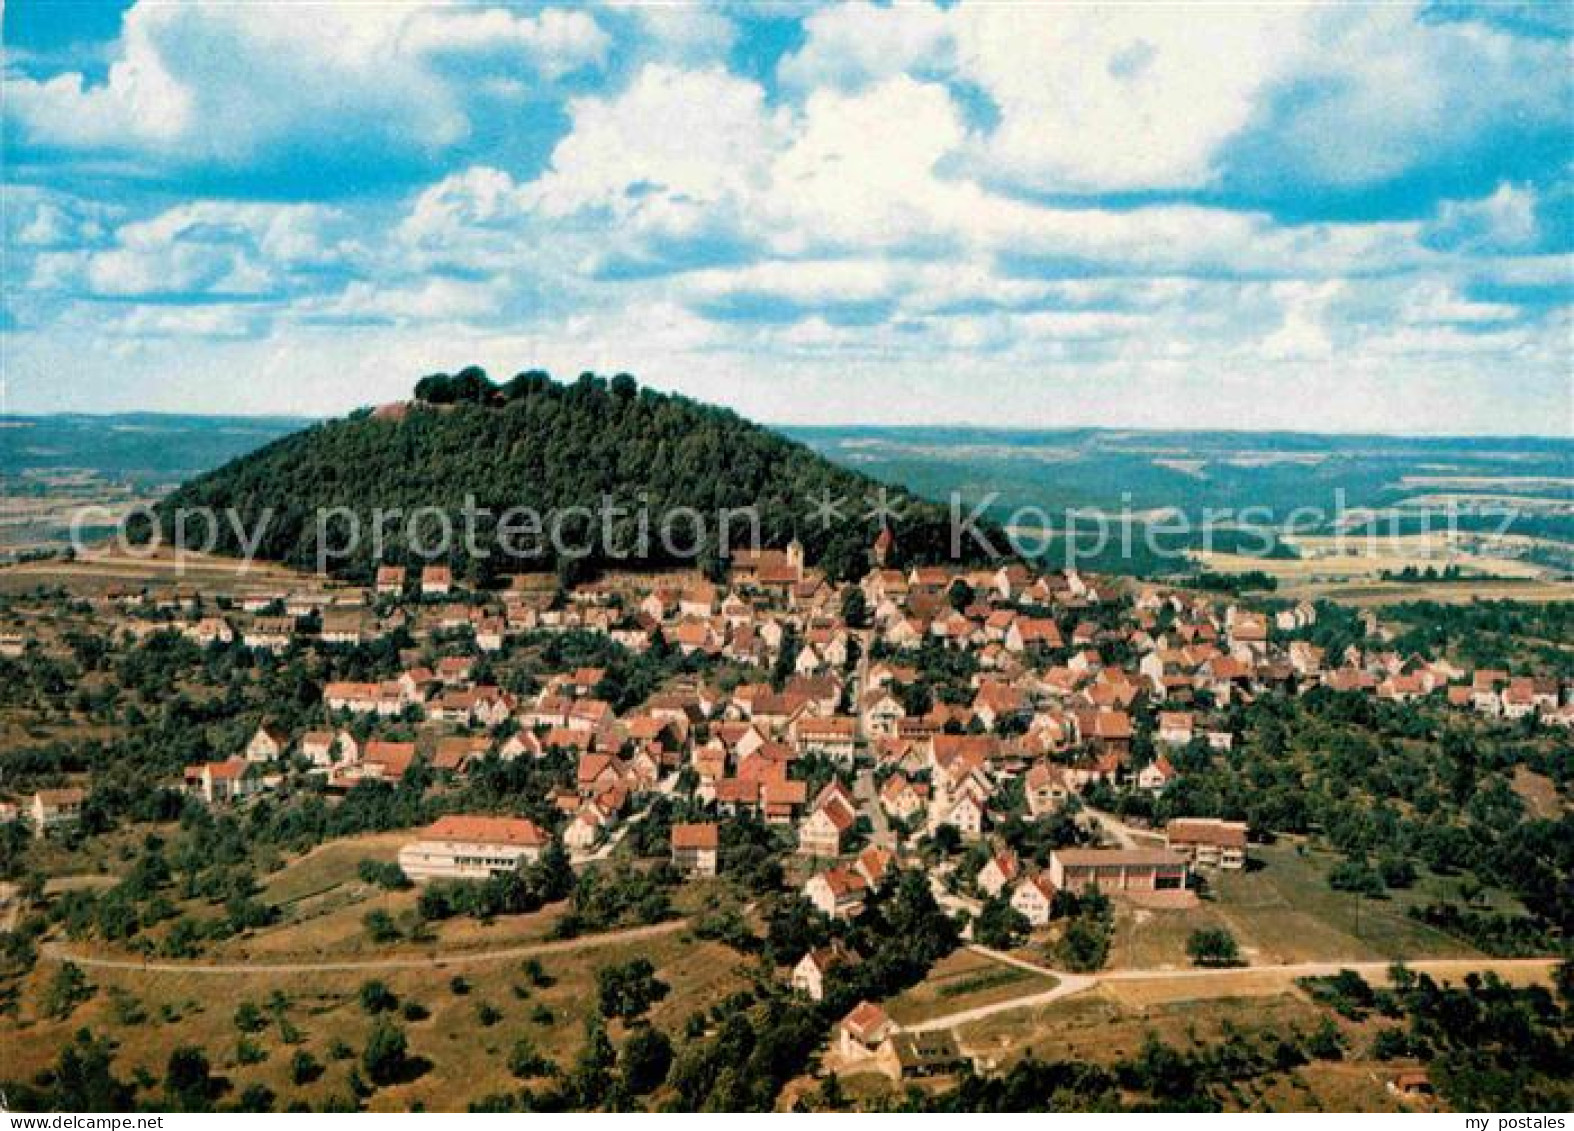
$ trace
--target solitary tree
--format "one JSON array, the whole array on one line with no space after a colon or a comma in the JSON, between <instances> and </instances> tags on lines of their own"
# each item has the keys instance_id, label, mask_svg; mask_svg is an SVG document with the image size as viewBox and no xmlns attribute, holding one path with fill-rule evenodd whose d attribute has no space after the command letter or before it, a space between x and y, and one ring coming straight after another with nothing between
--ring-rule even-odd
<instances>
[{"instance_id":1,"label":"solitary tree","mask_svg":"<svg viewBox=\"0 0 1574 1131\"><path fill-rule=\"evenodd\" d=\"M1187 952L1195 965L1207 967L1224 967L1241 965L1242 961L1237 942L1228 930L1221 928L1202 928L1192 932L1187 945Z\"/></svg>"}]
</instances>

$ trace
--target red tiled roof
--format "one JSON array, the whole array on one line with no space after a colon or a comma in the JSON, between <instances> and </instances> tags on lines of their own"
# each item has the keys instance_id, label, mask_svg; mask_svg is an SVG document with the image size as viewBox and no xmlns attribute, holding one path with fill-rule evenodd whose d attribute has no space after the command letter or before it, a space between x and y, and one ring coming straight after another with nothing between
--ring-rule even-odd
<instances>
[{"instance_id":1,"label":"red tiled roof","mask_svg":"<svg viewBox=\"0 0 1574 1131\"><path fill-rule=\"evenodd\" d=\"M716 849L719 844L719 828L715 823L675 824L671 829L671 844L673 849Z\"/></svg>"},{"instance_id":2,"label":"red tiled roof","mask_svg":"<svg viewBox=\"0 0 1574 1131\"><path fill-rule=\"evenodd\" d=\"M525 847L542 847L550 841L550 837L530 819L492 816L450 815L440 818L422 832L422 837L429 840L500 844Z\"/></svg>"}]
</instances>

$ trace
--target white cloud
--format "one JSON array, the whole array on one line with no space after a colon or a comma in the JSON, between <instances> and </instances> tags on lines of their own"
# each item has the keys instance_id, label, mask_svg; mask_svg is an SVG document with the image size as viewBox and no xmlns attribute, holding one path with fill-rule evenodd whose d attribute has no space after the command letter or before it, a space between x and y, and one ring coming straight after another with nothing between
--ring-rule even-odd
<instances>
[{"instance_id":1,"label":"white cloud","mask_svg":"<svg viewBox=\"0 0 1574 1131\"><path fill-rule=\"evenodd\" d=\"M1443 201L1439 207L1436 219L1427 232L1429 242L1441 247L1514 251L1532 246L1538 234L1537 197L1533 188L1504 183L1484 199L1469 201Z\"/></svg>"},{"instance_id":2,"label":"white cloud","mask_svg":"<svg viewBox=\"0 0 1574 1131\"><path fill-rule=\"evenodd\" d=\"M999 109L999 123L978 147L978 159L990 174L1019 185L1058 190L1128 189L1204 186L1213 180L1219 148L1247 125L1265 90L1286 72L1301 48L1308 9L1209 8L1205 19L1184 6L1085 7L965 5L955 11L960 73L977 84Z\"/></svg>"},{"instance_id":3,"label":"white cloud","mask_svg":"<svg viewBox=\"0 0 1574 1131\"><path fill-rule=\"evenodd\" d=\"M400 323L430 324L435 322L466 321L484 318L497 312L503 302L500 283L438 277L406 283L375 283L358 280L350 284L343 293L308 314L328 319L373 320L390 320Z\"/></svg>"},{"instance_id":4,"label":"white cloud","mask_svg":"<svg viewBox=\"0 0 1574 1131\"><path fill-rule=\"evenodd\" d=\"M781 61L774 84L729 71L734 25L714 8L617 6L585 12L330 4L321 19L284 22L260 5L135 7L104 81L11 79L7 128L60 145L159 154L239 172L279 154L339 186L343 168L474 149L486 155L441 167L419 191L328 206L203 200L151 206L134 192L92 203L41 189L14 193L5 223L14 277L33 282L9 296L20 375L45 383L70 357L57 343L98 337L152 387L208 397L194 380L235 367L311 385L312 409L329 410L402 393L411 374L475 359L491 366L628 369L775 419L989 419L1019 422L1429 427L1443 411L1404 390L1486 389L1494 421L1538 419L1491 385L1567 406L1568 310L1548 305L1574 274L1556 239L1560 188L1507 169L1469 198L1409 209L1405 220L1294 223L1274 218L1274 204L1230 205L1245 162L1282 170L1309 201L1327 181L1347 186L1417 168L1518 105L1545 118L1546 77L1515 73L1538 55L1469 23L1418 24L1410 9L985 7L830 5L807 15L803 47ZM545 136L531 109L572 89L563 137ZM190 380L158 377L182 338L194 343ZM1106 197L1109 190L1161 190L1158 202Z\"/></svg>"},{"instance_id":5,"label":"white cloud","mask_svg":"<svg viewBox=\"0 0 1574 1131\"><path fill-rule=\"evenodd\" d=\"M986 176L1024 191L1062 193L1205 188L1229 178L1293 188L1301 181L1347 186L1385 180L1485 141L1503 127L1557 127L1571 93L1565 44L1521 37L1476 21L1438 19L1416 3L1347 6L1021 5L963 2L954 6L845 4L821 9L805 19L806 43L778 67L783 84L809 93L826 88L855 89L902 73L967 85L981 94L994 121L973 139L969 156Z\"/></svg>"},{"instance_id":6,"label":"white cloud","mask_svg":"<svg viewBox=\"0 0 1574 1131\"><path fill-rule=\"evenodd\" d=\"M976 193L938 180L934 166L964 138L960 116L944 88L900 76L854 96L820 90L809 98L792 142L772 165L770 186L761 207L779 227L778 246L795 253L817 245L834 244L865 248L897 245L916 240L953 237L965 222L964 210Z\"/></svg>"},{"instance_id":7,"label":"white cloud","mask_svg":"<svg viewBox=\"0 0 1574 1131\"><path fill-rule=\"evenodd\" d=\"M346 233L346 218L339 211L316 205L241 204L209 201L177 206L152 217L124 224L115 231L111 245L97 250L50 251L36 257L33 283L46 291L79 291L93 296L120 298L157 295L189 295L232 298L273 293L293 275L346 264L362 252Z\"/></svg>"},{"instance_id":8,"label":"white cloud","mask_svg":"<svg viewBox=\"0 0 1574 1131\"><path fill-rule=\"evenodd\" d=\"M1432 19L1421 5L1386 4L1321 8L1304 51L1289 77L1299 90L1257 118L1263 137L1250 155L1288 183L1307 178L1319 185L1350 187L1382 182L1419 167L1455 164L1475 147L1491 146L1503 130L1565 130L1571 86L1566 43L1513 35L1480 21Z\"/></svg>"},{"instance_id":9,"label":"white cloud","mask_svg":"<svg viewBox=\"0 0 1574 1131\"><path fill-rule=\"evenodd\" d=\"M494 54L510 57L550 78L604 63L611 40L588 13L548 9L535 16L518 15L502 8L466 9L443 7L417 10L398 34L400 51L417 56Z\"/></svg>"},{"instance_id":10,"label":"white cloud","mask_svg":"<svg viewBox=\"0 0 1574 1131\"><path fill-rule=\"evenodd\" d=\"M658 61L694 66L716 63L724 59L736 40L737 29L724 13L713 6L697 3L651 3L646 0L613 0L607 6L634 19L640 32L642 53Z\"/></svg>"},{"instance_id":11,"label":"white cloud","mask_svg":"<svg viewBox=\"0 0 1574 1131\"><path fill-rule=\"evenodd\" d=\"M470 241L477 232L513 230L525 221L531 211L528 195L508 173L486 166L476 166L449 176L421 192L398 228L399 235L410 244L428 248L454 248L457 243Z\"/></svg>"},{"instance_id":12,"label":"white cloud","mask_svg":"<svg viewBox=\"0 0 1574 1131\"><path fill-rule=\"evenodd\" d=\"M782 133L784 118L767 108L762 87L717 68L689 72L665 65L649 65L638 74L628 88L612 98L580 98L570 103L572 130L553 150L549 170L534 186L533 196L544 213L561 216L597 206L623 217L665 205L686 204L706 205L751 193L762 180L767 162Z\"/></svg>"},{"instance_id":13,"label":"white cloud","mask_svg":"<svg viewBox=\"0 0 1574 1131\"><path fill-rule=\"evenodd\" d=\"M1317 283L1291 282L1274 284L1270 291L1282 304L1282 320L1277 329L1261 341L1261 356L1272 361L1324 361L1333 356L1334 344L1328 322L1328 306L1346 289L1341 281Z\"/></svg>"},{"instance_id":14,"label":"white cloud","mask_svg":"<svg viewBox=\"0 0 1574 1131\"><path fill-rule=\"evenodd\" d=\"M804 19L805 44L800 50L783 58L778 67L778 76L786 84L810 91L827 86L852 89L871 81L913 71L936 71L948 65L954 56L955 40L947 15L936 5L924 2L903 4L899 8L879 7L861 0L817 9Z\"/></svg>"},{"instance_id":15,"label":"white cloud","mask_svg":"<svg viewBox=\"0 0 1574 1131\"><path fill-rule=\"evenodd\" d=\"M276 5L224 3L154 4L143 2L128 10L105 82L91 84L80 73L67 72L42 81L13 73L5 79L6 112L31 143L68 149L146 154L173 163L242 165L273 157L330 160L357 153L432 155L464 138L471 128L466 101L488 73L487 60L505 78L533 72L542 82L602 60L609 41L587 14L549 10L528 18L504 11L414 4L314 5L300 18L284 18ZM470 59L465 75L453 79L442 71L457 56Z\"/></svg>"},{"instance_id":16,"label":"white cloud","mask_svg":"<svg viewBox=\"0 0 1574 1131\"><path fill-rule=\"evenodd\" d=\"M1487 325L1514 321L1519 315L1518 308L1510 304L1477 301L1466 298L1452 284L1429 278L1409 288L1402 301L1400 316L1405 323L1421 325Z\"/></svg>"}]
</instances>

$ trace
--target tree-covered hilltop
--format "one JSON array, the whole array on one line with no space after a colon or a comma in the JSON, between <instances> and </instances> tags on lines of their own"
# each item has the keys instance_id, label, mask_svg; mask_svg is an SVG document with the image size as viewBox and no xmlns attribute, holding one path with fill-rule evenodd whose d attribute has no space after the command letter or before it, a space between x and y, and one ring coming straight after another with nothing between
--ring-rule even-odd
<instances>
[{"instance_id":1,"label":"tree-covered hilltop","mask_svg":"<svg viewBox=\"0 0 1574 1131\"><path fill-rule=\"evenodd\" d=\"M642 388L626 373L609 379L586 373L572 383L558 383L542 371L525 372L499 385L474 366L453 376L438 374L421 379L410 404L366 410L295 433L190 481L164 500L157 509L163 537L174 537L177 512L207 507L220 518L216 551L236 555L261 526L257 556L303 568L317 568L319 512L347 506L357 512L363 537L354 555L330 561L334 573L364 579L374 564L373 511L403 511L403 517L387 521L383 561L412 564L431 559L420 551L434 544L439 520L429 513L412 541L408 518L420 508L437 508L453 516L457 531L467 498L493 518L477 520L479 546L496 550L496 517L513 508L530 507L549 525L554 514L564 515L565 543L593 551L579 561L555 560L549 547L531 559L478 558L456 544L446 558L473 581L484 582L500 573L558 568L569 573L627 562L640 532L634 513L603 519L604 499L630 511L644 504L651 552L635 559L657 565L673 559L661 549L660 522L675 508L691 508L704 517L708 536L697 560L716 566L718 515L724 508L758 508L762 546L783 547L796 535L810 560L840 578L863 573L879 523L868 515L883 489L900 513L889 522L895 535L895 558L935 562L950 553L947 509L833 464L807 447L718 407ZM695 525L690 517L672 525L680 550L690 543ZM343 546L350 520L331 520L329 545ZM747 522L740 518L731 527L734 550L748 537ZM835 499L840 515L827 522L815 503ZM204 534L203 523L187 520L187 546ZM512 546L536 541L513 533ZM595 515L569 513L583 506Z\"/></svg>"}]
</instances>

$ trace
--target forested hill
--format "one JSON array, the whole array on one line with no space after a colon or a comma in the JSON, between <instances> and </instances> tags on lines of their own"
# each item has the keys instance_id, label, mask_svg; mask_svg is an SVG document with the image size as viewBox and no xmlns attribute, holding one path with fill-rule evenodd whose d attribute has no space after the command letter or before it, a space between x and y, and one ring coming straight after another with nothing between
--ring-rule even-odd
<instances>
[{"instance_id":1,"label":"forested hill","mask_svg":"<svg viewBox=\"0 0 1574 1131\"><path fill-rule=\"evenodd\" d=\"M184 508L212 508L222 516L218 552L240 554L242 542L226 513L232 507L247 535L263 527L257 556L312 570L318 563L318 513L348 506L368 532L374 509L438 508L457 517L471 495L476 508L497 515L516 507L531 507L546 519L571 507L599 508L604 495L626 508L646 500L653 543L663 515L680 506L703 514L710 535L699 562L716 570L716 516L722 508L758 507L764 546L782 547L796 535L809 558L838 578L862 574L879 524L868 515L881 483L835 465L806 447L723 409L642 388L627 374L608 379L587 374L565 385L535 370L498 385L475 368L421 379L410 404L363 410L286 436L188 482L158 506L163 536L173 537L176 512ZM447 557L461 575L482 584L503 573L555 568L569 580L599 566L627 563L606 552L634 546L637 519L627 515L607 524L597 517L571 516L563 523L574 544L596 547L589 559L561 560L551 554L513 563L497 553L478 559L456 546ZM901 513L891 521L900 560L933 562L950 549L946 509L893 487L887 490ZM437 519L430 515L412 545L405 521L389 521L383 561L410 564L428 560L416 550L432 544ZM333 573L365 579L375 564L369 538L352 557L331 562ZM815 510L817 499L839 500L841 516L827 523ZM481 520L479 545L495 548L495 524ZM349 521L333 520L327 544L340 546ZM642 562L671 562L656 544ZM685 544L694 525L687 520L675 526ZM746 531L740 520L733 542Z\"/></svg>"}]
</instances>

